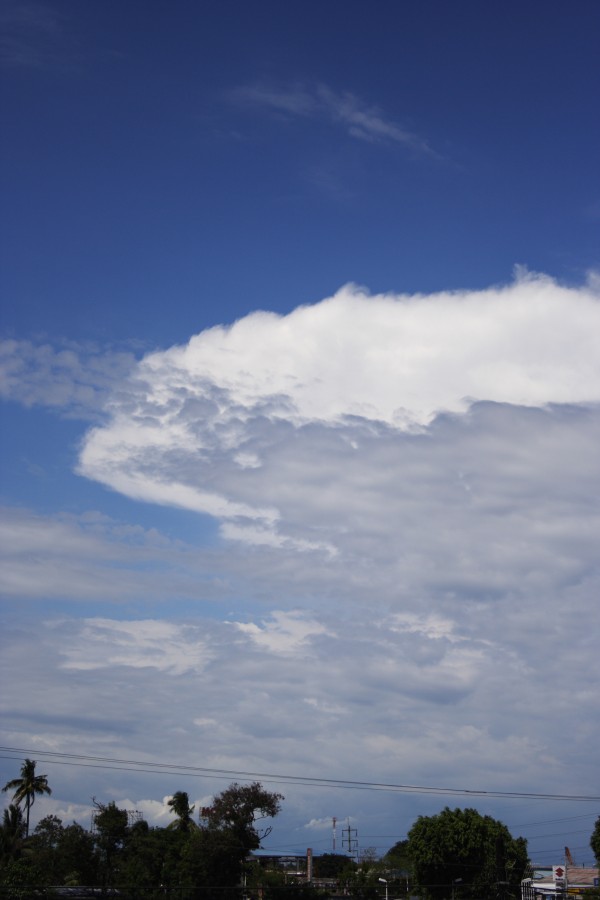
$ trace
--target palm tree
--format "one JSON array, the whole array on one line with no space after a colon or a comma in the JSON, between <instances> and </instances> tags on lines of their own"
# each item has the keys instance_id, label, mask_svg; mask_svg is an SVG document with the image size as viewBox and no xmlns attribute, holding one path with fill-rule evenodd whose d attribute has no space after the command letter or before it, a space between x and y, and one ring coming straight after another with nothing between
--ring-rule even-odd
<instances>
[{"instance_id":1,"label":"palm tree","mask_svg":"<svg viewBox=\"0 0 600 900\"><path fill-rule=\"evenodd\" d=\"M30 809L34 802L36 795L48 794L52 793L47 781L47 775L35 775L36 762L26 758L21 768L21 777L13 779L5 784L2 791L14 790L13 801L16 805L20 807L24 801L26 812L25 833L25 837L28 837L29 831Z\"/></svg>"},{"instance_id":2,"label":"palm tree","mask_svg":"<svg viewBox=\"0 0 600 900\"><path fill-rule=\"evenodd\" d=\"M167 827L184 832L193 830L198 827L191 817L195 806L189 806L189 797L186 791L176 791L167 804L178 818Z\"/></svg>"}]
</instances>

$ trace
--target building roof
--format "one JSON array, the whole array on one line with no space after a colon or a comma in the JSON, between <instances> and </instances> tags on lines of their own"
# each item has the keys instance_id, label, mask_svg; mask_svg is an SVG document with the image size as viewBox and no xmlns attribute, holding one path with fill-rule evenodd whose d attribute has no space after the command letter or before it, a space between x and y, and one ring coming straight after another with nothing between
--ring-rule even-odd
<instances>
[{"instance_id":1,"label":"building roof","mask_svg":"<svg viewBox=\"0 0 600 900\"><path fill-rule=\"evenodd\" d=\"M567 886L578 887L590 887L594 886L594 879L598 879L600 871L598 867L565 866ZM553 877L551 875L540 878L534 878L535 883L540 885L553 884Z\"/></svg>"}]
</instances>

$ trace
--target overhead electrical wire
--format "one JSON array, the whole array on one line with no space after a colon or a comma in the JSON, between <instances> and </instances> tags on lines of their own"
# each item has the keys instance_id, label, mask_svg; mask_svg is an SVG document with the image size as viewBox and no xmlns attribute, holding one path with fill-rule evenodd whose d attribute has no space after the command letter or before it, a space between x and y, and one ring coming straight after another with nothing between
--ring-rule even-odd
<instances>
[{"instance_id":1,"label":"overhead electrical wire","mask_svg":"<svg viewBox=\"0 0 600 900\"><path fill-rule=\"evenodd\" d=\"M521 823L518 827L532 827L540 825L556 824L568 821L572 821L577 819L588 818L597 814L594 812L563 818L549 820L545 820L538 822Z\"/></svg>"},{"instance_id":2,"label":"overhead electrical wire","mask_svg":"<svg viewBox=\"0 0 600 900\"><path fill-rule=\"evenodd\" d=\"M0 747L0 758L11 759L21 759L11 754L24 754L28 757L37 757L48 763L154 774L186 775L187 777L259 779L268 783L291 784L308 787L325 787L352 790L384 791L394 793L408 793L455 796L584 802L600 802L600 795L569 795L515 791L503 791L373 782L330 778L222 769L116 758L12 747Z\"/></svg>"}]
</instances>

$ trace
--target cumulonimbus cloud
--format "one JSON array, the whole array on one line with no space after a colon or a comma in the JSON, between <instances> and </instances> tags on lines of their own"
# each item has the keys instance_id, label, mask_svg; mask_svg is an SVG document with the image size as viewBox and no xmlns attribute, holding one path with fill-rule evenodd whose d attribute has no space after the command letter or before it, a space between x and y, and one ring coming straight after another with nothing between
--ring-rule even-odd
<instances>
[{"instance_id":1,"label":"cumulonimbus cloud","mask_svg":"<svg viewBox=\"0 0 600 900\"><path fill-rule=\"evenodd\" d=\"M227 523L238 538L240 529L230 523L253 520L254 541L267 542L285 504L283 439L288 451L294 442L305 447L310 443L306 429L318 428L320 442L332 437L355 448L357 434L374 429L400 435L426 433L442 415L466 413L475 401L541 409L551 404L597 404L600 400L600 298L593 284L566 288L547 276L524 273L509 284L480 291L445 292L428 295L371 295L356 286L343 287L335 296L284 315L255 311L230 326L214 327L191 338L189 343L145 356L108 404L109 422L88 432L80 455L80 472L130 496L208 513ZM279 466L280 492L259 488L263 466ZM293 475L298 485L303 481L302 465L296 457Z\"/></svg>"},{"instance_id":2,"label":"cumulonimbus cloud","mask_svg":"<svg viewBox=\"0 0 600 900\"><path fill-rule=\"evenodd\" d=\"M137 758L131 744L152 731L152 756L172 759L173 739L192 766L201 745L204 765L240 771L309 771L364 780L364 760L381 781L392 782L408 771L413 782L546 790L585 794L596 766L597 722L580 711L591 707L599 671L594 619L600 582L598 539L600 532L600 300L596 285L566 288L543 276L521 274L513 283L479 292L370 296L355 286L284 316L262 312L197 335L185 345L148 355L109 388L103 424L89 430L81 446L80 472L131 497L210 513L220 522L222 542L182 544L151 530L135 530L97 515L55 519L8 509L4 516L6 596L86 601L97 606L84 621L61 617L3 633L5 682L28 652L21 685L30 701L10 711L14 747L47 722L47 739L59 747L69 734L83 752L96 753L100 728L112 756ZM31 347L10 346L10 359L26 351L27 403L41 402ZM301 821L318 823L333 809L326 798L301 812ZM52 720L38 689L51 671ZM81 368L61 356L60 379ZM108 598L126 603L122 616L105 608ZM44 351L41 362L52 373L58 362ZM556 742L557 721L570 741Z\"/></svg>"}]
</instances>

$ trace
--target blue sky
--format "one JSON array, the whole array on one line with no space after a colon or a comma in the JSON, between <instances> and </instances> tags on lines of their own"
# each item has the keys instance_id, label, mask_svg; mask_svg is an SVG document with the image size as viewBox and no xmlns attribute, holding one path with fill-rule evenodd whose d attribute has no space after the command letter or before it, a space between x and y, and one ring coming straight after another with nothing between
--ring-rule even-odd
<instances>
[{"instance_id":1,"label":"blue sky","mask_svg":"<svg viewBox=\"0 0 600 900\"><path fill-rule=\"evenodd\" d=\"M598 3L389 3L96 3L7 1L2 8L2 346L3 746L52 751L241 771L516 792L593 796L599 738L597 694L600 385ZM465 799L291 787L272 845L330 850L331 815L352 819L362 845L385 849L404 835L416 816ZM199 802L227 782L80 769L46 762L55 793L38 808L85 822L92 795L135 805L157 824L168 820L165 797L182 788ZM566 843L586 862L597 803L488 800L477 805L531 840L530 853L541 862L558 862ZM19 763L6 757L0 774L6 781Z\"/></svg>"}]
</instances>

